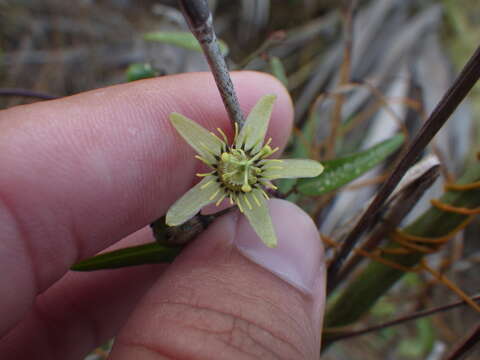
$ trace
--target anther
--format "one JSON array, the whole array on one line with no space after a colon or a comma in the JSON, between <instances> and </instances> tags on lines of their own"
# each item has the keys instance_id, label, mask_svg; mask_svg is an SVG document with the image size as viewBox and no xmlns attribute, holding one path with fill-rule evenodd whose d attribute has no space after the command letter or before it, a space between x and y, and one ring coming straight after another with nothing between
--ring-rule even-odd
<instances>
[{"instance_id":1,"label":"anther","mask_svg":"<svg viewBox=\"0 0 480 360\"><path fill-rule=\"evenodd\" d=\"M199 177L205 177L211 175L215 174L214 173L214 171L207 173L197 173L196 176Z\"/></svg>"},{"instance_id":2,"label":"anther","mask_svg":"<svg viewBox=\"0 0 480 360\"><path fill-rule=\"evenodd\" d=\"M244 184L243 186L242 184L241 190L244 192L250 192L252 189L250 185L246 184Z\"/></svg>"}]
</instances>

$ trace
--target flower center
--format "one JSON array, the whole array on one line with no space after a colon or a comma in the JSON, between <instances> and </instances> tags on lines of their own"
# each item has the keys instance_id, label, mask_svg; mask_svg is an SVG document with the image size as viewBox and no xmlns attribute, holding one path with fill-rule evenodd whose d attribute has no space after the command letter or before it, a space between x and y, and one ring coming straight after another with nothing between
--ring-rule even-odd
<instances>
[{"instance_id":1,"label":"flower center","mask_svg":"<svg viewBox=\"0 0 480 360\"><path fill-rule=\"evenodd\" d=\"M217 168L221 182L229 189L235 191L249 192L252 190L252 186L258 182L258 177L262 170L257 166L257 162L260 158L259 154L251 158L241 149L230 149L230 152L223 152Z\"/></svg>"}]
</instances>

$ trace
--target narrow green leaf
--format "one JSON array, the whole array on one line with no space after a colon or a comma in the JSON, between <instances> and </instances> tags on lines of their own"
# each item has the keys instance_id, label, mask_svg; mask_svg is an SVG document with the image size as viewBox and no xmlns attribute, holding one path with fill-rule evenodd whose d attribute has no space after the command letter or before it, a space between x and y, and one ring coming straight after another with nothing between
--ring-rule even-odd
<instances>
[{"instance_id":1,"label":"narrow green leaf","mask_svg":"<svg viewBox=\"0 0 480 360\"><path fill-rule=\"evenodd\" d=\"M135 63L130 65L126 71L127 82L143 79L156 77L158 75L156 71L152 68L150 64L146 63Z\"/></svg>"},{"instance_id":2,"label":"narrow green leaf","mask_svg":"<svg viewBox=\"0 0 480 360\"><path fill-rule=\"evenodd\" d=\"M357 321L399 280L405 275L404 271L386 265L376 261L372 261L355 278L330 301L324 320L324 327L330 328L347 326ZM409 225L402 229L404 233L420 237L430 238L443 237L456 229L465 221L468 216L441 210L432 206ZM441 202L452 206L473 209L480 206L480 189L461 191L449 190L440 198ZM387 254L382 256L387 260L408 268L412 268L420 262L426 253L414 252L408 254ZM480 181L480 165L468 167L464 175L458 180L457 184L468 184ZM325 334L323 342L325 348L331 344L328 334ZM385 246L389 248L398 248L399 244L392 241Z\"/></svg>"},{"instance_id":3,"label":"narrow green leaf","mask_svg":"<svg viewBox=\"0 0 480 360\"><path fill-rule=\"evenodd\" d=\"M165 32L153 32L144 34L144 39L148 41L153 41L160 42L184 48L190 50L197 51L201 52L202 50L200 45L194 36L194 35L189 32ZM229 50L227 45L223 40L218 39L218 41L221 53L225 56L228 54Z\"/></svg>"},{"instance_id":4,"label":"narrow green leaf","mask_svg":"<svg viewBox=\"0 0 480 360\"><path fill-rule=\"evenodd\" d=\"M366 150L341 158L323 162L325 169L322 174L314 178L300 179L298 182L297 191L305 195L315 196L324 194L339 188L359 177L380 163L386 158L400 147L404 140L404 135L398 134L389 139L377 144Z\"/></svg>"},{"instance_id":5,"label":"narrow green leaf","mask_svg":"<svg viewBox=\"0 0 480 360\"><path fill-rule=\"evenodd\" d=\"M101 254L79 262L75 264L71 267L71 270L78 271L90 271L106 269L112 269L146 264L161 263L171 263L181 251L182 247L169 247L161 245L157 242L125 248Z\"/></svg>"},{"instance_id":6,"label":"narrow green leaf","mask_svg":"<svg viewBox=\"0 0 480 360\"><path fill-rule=\"evenodd\" d=\"M281 61L278 57L271 57L270 60L270 66L272 73L278 80L282 82L285 87L289 86L288 85L288 80L285 69Z\"/></svg>"}]
</instances>

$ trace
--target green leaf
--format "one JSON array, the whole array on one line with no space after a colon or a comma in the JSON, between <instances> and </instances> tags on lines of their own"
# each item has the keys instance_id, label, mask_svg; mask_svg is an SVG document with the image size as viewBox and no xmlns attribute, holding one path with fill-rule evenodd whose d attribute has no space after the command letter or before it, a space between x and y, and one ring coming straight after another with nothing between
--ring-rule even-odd
<instances>
[{"instance_id":1,"label":"green leaf","mask_svg":"<svg viewBox=\"0 0 480 360\"><path fill-rule=\"evenodd\" d=\"M148 41L153 41L160 42L184 48L190 50L197 51L201 52L202 50L200 45L194 36L194 35L189 32L152 32L150 33L144 34L144 39ZM218 39L218 43L220 48L221 53L225 56L227 55L229 50L227 45L223 40Z\"/></svg>"},{"instance_id":2,"label":"green leaf","mask_svg":"<svg viewBox=\"0 0 480 360\"><path fill-rule=\"evenodd\" d=\"M156 71L152 68L150 64L146 63L135 63L130 65L126 71L127 82L143 79L156 77L158 75Z\"/></svg>"},{"instance_id":3,"label":"green leaf","mask_svg":"<svg viewBox=\"0 0 480 360\"><path fill-rule=\"evenodd\" d=\"M112 269L146 264L161 263L171 263L181 251L182 247L170 247L161 245L156 242L125 248L101 254L79 262L70 267L72 271L90 271L106 269Z\"/></svg>"},{"instance_id":4,"label":"green leaf","mask_svg":"<svg viewBox=\"0 0 480 360\"><path fill-rule=\"evenodd\" d=\"M288 80L285 69L281 61L278 57L271 57L270 60L270 66L272 73L278 80L282 82L285 87L289 86L288 85Z\"/></svg>"},{"instance_id":5,"label":"green leaf","mask_svg":"<svg viewBox=\"0 0 480 360\"><path fill-rule=\"evenodd\" d=\"M325 169L322 174L315 178L301 179L298 182L297 189L300 193L311 196L321 195L337 189L359 177L380 163L400 147L404 140L404 135L398 134L389 139L377 144L366 150L341 158L323 162Z\"/></svg>"}]
</instances>

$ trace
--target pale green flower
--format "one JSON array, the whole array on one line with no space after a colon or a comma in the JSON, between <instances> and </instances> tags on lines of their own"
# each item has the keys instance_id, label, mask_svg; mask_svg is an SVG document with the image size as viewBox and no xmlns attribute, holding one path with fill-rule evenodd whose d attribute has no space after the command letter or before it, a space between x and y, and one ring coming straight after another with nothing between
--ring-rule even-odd
<instances>
[{"instance_id":1,"label":"pale green flower","mask_svg":"<svg viewBox=\"0 0 480 360\"><path fill-rule=\"evenodd\" d=\"M275 247L277 241L266 202L269 197L264 189L276 189L271 180L282 178L314 177L319 175L323 170L323 166L316 161L300 159L266 159L279 149L270 147L271 137L265 144L264 141L275 99L275 95L266 95L260 99L250 113L240 133L236 127L233 144L229 145L225 133L217 127L220 137L208 131L193 121L177 113L171 113L170 118L172 124L189 145L193 147L197 153L196 157L211 168L211 172L196 175L204 178L171 206L166 215L166 223L170 226L177 226L192 218L206 205L215 202L217 206L227 197L231 204L236 204L240 210L247 218L255 231L264 243L270 247Z\"/></svg>"}]
</instances>

